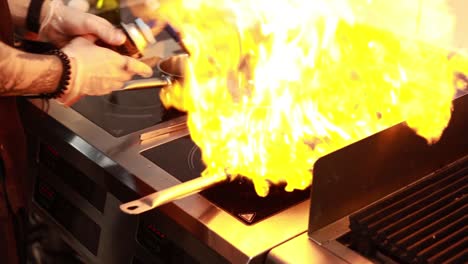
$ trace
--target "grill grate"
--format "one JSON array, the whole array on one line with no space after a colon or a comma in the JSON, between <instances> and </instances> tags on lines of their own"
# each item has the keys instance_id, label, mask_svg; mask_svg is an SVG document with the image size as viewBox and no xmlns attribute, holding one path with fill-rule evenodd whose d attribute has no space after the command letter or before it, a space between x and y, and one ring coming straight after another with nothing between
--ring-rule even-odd
<instances>
[{"instance_id":1,"label":"grill grate","mask_svg":"<svg viewBox=\"0 0 468 264\"><path fill-rule=\"evenodd\" d=\"M468 223L467 218L468 206L467 202L468 176L468 157L462 160L443 170L437 172L406 188L401 190L350 216L350 227L354 241L358 241L357 245L359 251L366 252L378 250L399 262L410 263L468 263Z\"/></svg>"}]
</instances>

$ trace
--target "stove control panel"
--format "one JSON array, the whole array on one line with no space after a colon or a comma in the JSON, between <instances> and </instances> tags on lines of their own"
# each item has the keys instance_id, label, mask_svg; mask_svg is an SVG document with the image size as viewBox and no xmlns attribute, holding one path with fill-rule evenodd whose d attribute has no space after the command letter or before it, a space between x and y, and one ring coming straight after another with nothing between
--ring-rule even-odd
<instances>
[{"instance_id":1,"label":"stove control panel","mask_svg":"<svg viewBox=\"0 0 468 264\"><path fill-rule=\"evenodd\" d=\"M62 233L62 239L81 255L85 258L93 261L100 258L102 254L102 242L107 239L109 232L107 226L103 225L107 206L109 199L106 189L97 183L99 173L95 173L90 167L89 162L83 162L83 157L71 160L70 156L78 153L40 140L34 141L32 135L29 140L36 143L34 149L30 154L34 154L34 166L33 211L40 214L47 224Z\"/></svg>"},{"instance_id":2,"label":"stove control panel","mask_svg":"<svg viewBox=\"0 0 468 264\"><path fill-rule=\"evenodd\" d=\"M137 236L137 241L151 254L155 257L160 259L164 263L197 263L193 258L182 250L172 242L168 238L159 228L157 224L146 221L141 221L139 225Z\"/></svg>"},{"instance_id":3,"label":"stove control panel","mask_svg":"<svg viewBox=\"0 0 468 264\"><path fill-rule=\"evenodd\" d=\"M52 173L54 174L69 187L78 193L94 207L102 213L103 213L106 200L106 191L100 186L91 180L91 179L69 162L62 158L58 151L49 145L42 143L41 142L39 150L39 163L43 165Z\"/></svg>"},{"instance_id":4,"label":"stove control panel","mask_svg":"<svg viewBox=\"0 0 468 264\"><path fill-rule=\"evenodd\" d=\"M46 168L41 167L37 178L36 179L34 194L34 201L44 210L66 229L85 247L93 254L97 256L101 230L101 228L94 221L66 199L51 183L49 173Z\"/></svg>"},{"instance_id":5,"label":"stove control panel","mask_svg":"<svg viewBox=\"0 0 468 264\"><path fill-rule=\"evenodd\" d=\"M156 261L151 261L147 264L156 262L167 263L198 263L202 262L209 263L228 263L224 258L202 243L197 239L188 231L162 212L158 210L154 210L140 216L140 220L138 226L137 237L137 241L151 257L147 258L142 255L135 258L134 263L148 263L143 260L154 258Z\"/></svg>"}]
</instances>

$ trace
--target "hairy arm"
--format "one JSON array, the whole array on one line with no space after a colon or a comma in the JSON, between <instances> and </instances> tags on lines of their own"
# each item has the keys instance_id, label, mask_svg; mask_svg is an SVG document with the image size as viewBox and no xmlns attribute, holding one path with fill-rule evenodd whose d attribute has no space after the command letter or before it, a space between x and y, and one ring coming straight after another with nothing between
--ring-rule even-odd
<instances>
[{"instance_id":1,"label":"hairy arm","mask_svg":"<svg viewBox=\"0 0 468 264\"><path fill-rule=\"evenodd\" d=\"M14 24L17 26L24 28L26 23L26 19L28 8L30 4L31 0L8 0L8 3L13 20ZM47 13L46 11L49 7L51 1L49 0L44 0L44 2L41 11L40 17L40 21L42 21L44 17L45 17Z\"/></svg>"},{"instance_id":2,"label":"hairy arm","mask_svg":"<svg viewBox=\"0 0 468 264\"><path fill-rule=\"evenodd\" d=\"M62 65L60 59L51 55L40 55L23 52L0 42L0 96L8 96L27 95L54 92L57 86L62 73Z\"/></svg>"}]
</instances>

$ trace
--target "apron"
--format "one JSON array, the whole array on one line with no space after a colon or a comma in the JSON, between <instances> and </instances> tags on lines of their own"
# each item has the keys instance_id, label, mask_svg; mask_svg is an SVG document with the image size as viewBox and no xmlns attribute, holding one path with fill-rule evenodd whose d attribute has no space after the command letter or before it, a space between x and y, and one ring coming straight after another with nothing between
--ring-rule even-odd
<instances>
[{"instance_id":1,"label":"apron","mask_svg":"<svg viewBox=\"0 0 468 264\"><path fill-rule=\"evenodd\" d=\"M0 204L0 263L16 264L24 262L24 241L19 237L22 237L25 218L24 210L25 202L25 178L27 174L26 148L24 131L22 127L17 109L16 101L16 97L0 97ZM12 45L13 41L13 28L7 0L0 0L0 40L8 45Z\"/></svg>"}]
</instances>

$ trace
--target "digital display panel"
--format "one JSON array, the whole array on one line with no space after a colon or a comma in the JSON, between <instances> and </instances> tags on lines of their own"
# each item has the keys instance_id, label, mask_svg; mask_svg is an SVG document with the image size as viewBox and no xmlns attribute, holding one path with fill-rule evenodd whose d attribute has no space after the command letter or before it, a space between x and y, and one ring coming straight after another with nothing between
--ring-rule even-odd
<instances>
[{"instance_id":1,"label":"digital display panel","mask_svg":"<svg viewBox=\"0 0 468 264\"><path fill-rule=\"evenodd\" d=\"M175 244L168 239L165 233L162 232L158 226L158 225L150 221L142 220L139 225L137 236L138 242L154 256L158 258L162 263L172 263L176 264L183 263L199 263Z\"/></svg>"},{"instance_id":2,"label":"digital display panel","mask_svg":"<svg viewBox=\"0 0 468 264\"><path fill-rule=\"evenodd\" d=\"M39 162L44 165L63 181L67 185L79 194L97 209L101 212L103 212L106 199L106 191L92 180L61 157L59 153L55 149L50 146L45 144L41 144L39 155Z\"/></svg>"}]
</instances>

